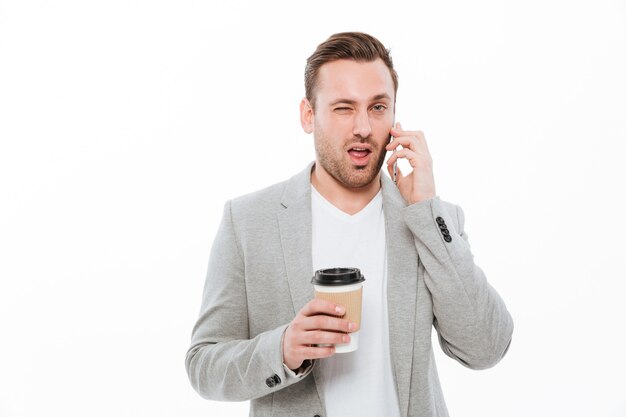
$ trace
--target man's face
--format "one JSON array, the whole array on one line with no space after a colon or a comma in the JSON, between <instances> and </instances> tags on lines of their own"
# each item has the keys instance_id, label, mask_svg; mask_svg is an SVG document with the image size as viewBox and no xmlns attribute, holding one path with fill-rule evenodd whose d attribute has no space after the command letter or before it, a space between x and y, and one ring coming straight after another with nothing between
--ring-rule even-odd
<instances>
[{"instance_id":1,"label":"man's face","mask_svg":"<svg viewBox=\"0 0 626 417\"><path fill-rule=\"evenodd\" d=\"M313 113L313 130L316 154L319 165L336 180L347 187L354 188L363 187L371 183L378 175L386 154L385 146L389 140L389 133L394 121L394 86L389 70L381 59L371 62L358 62L350 60L339 60L324 64L319 70L317 83L315 109Z\"/></svg>"}]
</instances>

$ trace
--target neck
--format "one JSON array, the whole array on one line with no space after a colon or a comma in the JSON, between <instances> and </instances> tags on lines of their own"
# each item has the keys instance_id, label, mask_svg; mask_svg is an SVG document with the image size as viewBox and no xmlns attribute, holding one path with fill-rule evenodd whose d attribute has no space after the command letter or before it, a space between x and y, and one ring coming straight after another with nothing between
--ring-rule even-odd
<instances>
[{"instance_id":1,"label":"neck","mask_svg":"<svg viewBox=\"0 0 626 417\"><path fill-rule=\"evenodd\" d=\"M327 172L320 164L316 163L311 174L311 183L320 194L333 205L342 211L350 215L356 214L364 208L374 198L381 188L380 179L380 171L377 175L370 183L362 187L356 188L347 187L338 181Z\"/></svg>"}]
</instances>

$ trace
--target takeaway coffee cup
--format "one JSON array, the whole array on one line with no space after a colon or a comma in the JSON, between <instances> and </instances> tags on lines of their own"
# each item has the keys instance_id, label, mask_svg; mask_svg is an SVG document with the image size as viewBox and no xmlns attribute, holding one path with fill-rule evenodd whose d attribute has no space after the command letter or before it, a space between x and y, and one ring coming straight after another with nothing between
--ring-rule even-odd
<instances>
[{"instance_id":1,"label":"takeaway coffee cup","mask_svg":"<svg viewBox=\"0 0 626 417\"><path fill-rule=\"evenodd\" d=\"M336 353L345 353L355 351L358 347L359 331L361 324L362 296L362 289L364 278L361 274L360 270L356 268L330 268L317 270L312 280L315 292L315 298L324 299L346 307L346 312L344 318L357 324L357 331L350 333L350 342L343 344L336 344L335 349Z\"/></svg>"}]
</instances>

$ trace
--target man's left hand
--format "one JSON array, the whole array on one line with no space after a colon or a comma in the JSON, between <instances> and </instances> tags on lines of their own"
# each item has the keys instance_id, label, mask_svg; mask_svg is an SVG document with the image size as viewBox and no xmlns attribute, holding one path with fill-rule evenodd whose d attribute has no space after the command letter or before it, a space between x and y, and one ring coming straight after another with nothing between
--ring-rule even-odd
<instances>
[{"instance_id":1,"label":"man's left hand","mask_svg":"<svg viewBox=\"0 0 626 417\"><path fill-rule=\"evenodd\" d=\"M402 149L398 150L392 154L387 163L389 172L393 179L393 164L400 158L406 158L413 169L413 171L405 177L398 166L397 173L397 185L402 195L408 204L414 204L435 197L436 193L433 172L433 164L423 132L419 131L404 131L399 122L389 130L394 139L386 146L387 151L392 151L401 145Z\"/></svg>"}]
</instances>

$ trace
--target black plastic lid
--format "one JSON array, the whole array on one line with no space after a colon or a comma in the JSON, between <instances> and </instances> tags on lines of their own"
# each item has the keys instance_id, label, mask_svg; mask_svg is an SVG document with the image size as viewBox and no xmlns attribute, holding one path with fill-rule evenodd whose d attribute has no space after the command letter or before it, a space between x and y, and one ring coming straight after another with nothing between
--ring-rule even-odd
<instances>
[{"instance_id":1,"label":"black plastic lid","mask_svg":"<svg viewBox=\"0 0 626 417\"><path fill-rule=\"evenodd\" d=\"M358 268L329 268L325 269L317 270L314 277L312 278L311 283L322 286L331 286L348 285L364 281L365 279Z\"/></svg>"}]
</instances>

